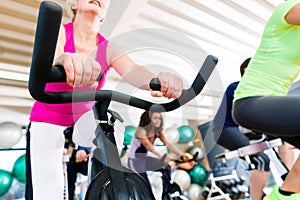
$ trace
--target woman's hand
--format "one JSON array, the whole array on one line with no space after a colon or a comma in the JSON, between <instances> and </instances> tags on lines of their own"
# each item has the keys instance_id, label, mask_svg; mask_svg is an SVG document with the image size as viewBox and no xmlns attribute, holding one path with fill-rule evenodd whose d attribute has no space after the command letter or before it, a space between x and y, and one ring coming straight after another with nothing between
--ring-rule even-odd
<instances>
[{"instance_id":1,"label":"woman's hand","mask_svg":"<svg viewBox=\"0 0 300 200\"><path fill-rule=\"evenodd\" d=\"M171 161L171 157L168 155L167 155L164 160L164 164L166 165L167 164Z\"/></svg>"},{"instance_id":2,"label":"woman's hand","mask_svg":"<svg viewBox=\"0 0 300 200\"><path fill-rule=\"evenodd\" d=\"M62 65L64 68L66 73L67 79L67 83L71 86L77 87L78 86L88 86L92 88L96 88L98 85L98 81L96 81L96 80L99 75L101 71L101 68L99 63L95 61L95 59L82 53L64 53L58 58L54 64L55 65Z\"/></svg>"},{"instance_id":3,"label":"woman's hand","mask_svg":"<svg viewBox=\"0 0 300 200\"><path fill-rule=\"evenodd\" d=\"M162 97L173 98L175 99L180 97L182 93L183 87L183 83L181 78L173 74L166 72L160 72L157 77L159 80L161 84L161 91L151 91L151 95L155 97Z\"/></svg>"},{"instance_id":4,"label":"woman's hand","mask_svg":"<svg viewBox=\"0 0 300 200\"><path fill-rule=\"evenodd\" d=\"M76 153L76 157L75 161L76 163L83 162L83 161L86 162L87 161L89 156L86 152L87 151L82 150L78 150Z\"/></svg>"}]
</instances>

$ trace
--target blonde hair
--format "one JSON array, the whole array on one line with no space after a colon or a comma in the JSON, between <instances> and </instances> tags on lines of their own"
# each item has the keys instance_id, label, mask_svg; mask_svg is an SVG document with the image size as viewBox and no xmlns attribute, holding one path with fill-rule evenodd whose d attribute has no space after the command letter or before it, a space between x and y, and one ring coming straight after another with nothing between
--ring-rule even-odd
<instances>
[{"instance_id":1,"label":"blonde hair","mask_svg":"<svg viewBox=\"0 0 300 200\"><path fill-rule=\"evenodd\" d=\"M76 0L67 0L67 10L68 16L69 14L72 18L72 20L73 22L76 14L76 11L71 8L73 7L71 6L76 5ZM108 8L110 4L110 0L105 0L107 4L107 6ZM106 16L106 13L105 14Z\"/></svg>"},{"instance_id":2,"label":"blonde hair","mask_svg":"<svg viewBox=\"0 0 300 200\"><path fill-rule=\"evenodd\" d=\"M73 22L76 14L76 11L71 8L73 7L71 6L76 5L76 0L67 0L67 9L66 7L68 15L70 15L72 18L72 20Z\"/></svg>"}]
</instances>

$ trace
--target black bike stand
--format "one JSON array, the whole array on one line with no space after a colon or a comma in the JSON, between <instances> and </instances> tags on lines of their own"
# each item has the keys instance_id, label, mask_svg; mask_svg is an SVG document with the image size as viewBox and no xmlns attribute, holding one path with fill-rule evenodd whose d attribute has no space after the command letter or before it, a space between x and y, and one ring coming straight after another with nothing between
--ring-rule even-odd
<instances>
[{"instance_id":1,"label":"black bike stand","mask_svg":"<svg viewBox=\"0 0 300 200\"><path fill-rule=\"evenodd\" d=\"M154 200L155 198L150 188L143 178L129 169L122 166L119 155L114 135L114 124L117 119L121 121L120 117L111 111L108 111L109 101L104 101L100 102L97 102L94 107L94 111L96 118L99 122L96 131L96 138L93 143L100 149L94 151L94 158L100 161L104 167L93 179L88 188L86 195L85 200L97 200L115 199L146 200ZM108 119L107 113L108 113L112 116Z\"/></svg>"}]
</instances>

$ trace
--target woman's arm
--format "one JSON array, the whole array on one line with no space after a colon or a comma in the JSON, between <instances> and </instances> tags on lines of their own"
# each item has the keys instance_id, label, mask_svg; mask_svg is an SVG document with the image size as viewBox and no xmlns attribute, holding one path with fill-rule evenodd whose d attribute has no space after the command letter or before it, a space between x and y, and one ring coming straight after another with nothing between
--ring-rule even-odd
<instances>
[{"instance_id":1,"label":"woman's arm","mask_svg":"<svg viewBox=\"0 0 300 200\"><path fill-rule=\"evenodd\" d=\"M183 85L182 79L175 75L170 73L162 72L157 75L157 76L145 68L137 64L118 46L113 44L109 44L107 54L107 61L111 67L115 69L115 70L120 76L124 78L125 81L138 88L146 90L150 90L149 85L151 79L156 77L160 80L161 84L161 91L151 91L151 95L157 97L177 98L181 96Z\"/></svg>"},{"instance_id":2,"label":"woman's arm","mask_svg":"<svg viewBox=\"0 0 300 200\"><path fill-rule=\"evenodd\" d=\"M183 152L180 150L175 146L168 141L163 132L160 132L158 136L160 139L170 151L174 153L179 156L183 156L184 152Z\"/></svg>"},{"instance_id":3,"label":"woman's arm","mask_svg":"<svg viewBox=\"0 0 300 200\"><path fill-rule=\"evenodd\" d=\"M100 64L96 61L94 57L89 55L90 52L94 52L92 48L89 52L82 52L74 53L64 52L64 48L66 41L65 34L65 30L63 26L61 26L60 29L57 43L53 65L60 65L64 67L66 73L67 79L67 83L71 86L82 86L86 85L92 88L96 88L98 85L98 81L95 81L100 73L101 69Z\"/></svg>"},{"instance_id":4,"label":"woman's arm","mask_svg":"<svg viewBox=\"0 0 300 200\"><path fill-rule=\"evenodd\" d=\"M66 42L65 34L65 30L62 24L60 27L57 43L55 51L54 60L54 61L53 65L57 65L58 63L58 59L57 61L58 57L60 57L64 52L64 46Z\"/></svg>"},{"instance_id":5,"label":"woman's arm","mask_svg":"<svg viewBox=\"0 0 300 200\"><path fill-rule=\"evenodd\" d=\"M300 25L300 3L298 3L294 6L293 6L291 10L286 14L285 19L288 24L299 25Z\"/></svg>"}]
</instances>

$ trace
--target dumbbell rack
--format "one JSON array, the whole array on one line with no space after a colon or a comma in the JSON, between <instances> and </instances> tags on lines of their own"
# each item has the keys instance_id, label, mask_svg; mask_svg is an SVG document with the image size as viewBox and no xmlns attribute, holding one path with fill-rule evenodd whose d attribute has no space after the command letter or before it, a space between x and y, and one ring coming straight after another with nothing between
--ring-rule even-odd
<instances>
[{"instance_id":1,"label":"dumbbell rack","mask_svg":"<svg viewBox=\"0 0 300 200\"><path fill-rule=\"evenodd\" d=\"M216 156L217 161L218 160L223 160L224 162L227 160L237 158L244 157L246 161L250 164L250 168L251 166L251 162L249 156L252 155L256 154L260 152L264 152L266 150L274 148L283 145L283 141L279 138L268 141L258 141L249 145L240 148L236 150L230 151L226 151ZM216 184L216 181L220 181L228 179L236 178L237 176L236 170L233 170L231 174L226 175L218 177L214 177L214 173L210 173L211 187L209 193L207 197L207 200L213 200L222 199L231 200L231 199L228 194L224 193ZM220 195L212 197L212 194L218 192Z\"/></svg>"},{"instance_id":2,"label":"dumbbell rack","mask_svg":"<svg viewBox=\"0 0 300 200\"><path fill-rule=\"evenodd\" d=\"M231 173L232 174L228 174L220 176L215 177L214 173L212 172L210 172L209 179L211 183L211 188L210 186L209 192L207 198L207 200L215 200L222 199L231 200L230 195L227 193L223 192L221 188L217 186L216 182L219 181L227 180L232 179L237 179L238 177L235 169L233 169ZM219 193L219 195L215 196L211 196L215 193Z\"/></svg>"}]
</instances>

